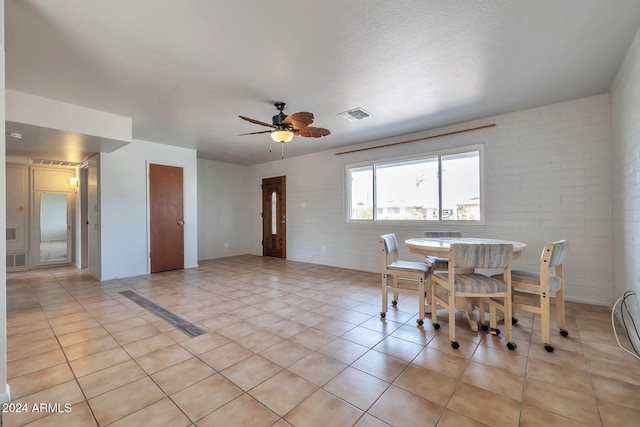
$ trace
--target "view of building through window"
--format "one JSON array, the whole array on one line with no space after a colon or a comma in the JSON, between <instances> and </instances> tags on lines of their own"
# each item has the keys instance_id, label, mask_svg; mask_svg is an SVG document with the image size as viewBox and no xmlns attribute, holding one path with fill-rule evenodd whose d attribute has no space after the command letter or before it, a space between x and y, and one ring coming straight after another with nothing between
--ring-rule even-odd
<instances>
[{"instance_id":1,"label":"view of building through window","mask_svg":"<svg viewBox=\"0 0 640 427\"><path fill-rule=\"evenodd\" d=\"M442 170L442 220L480 220L480 166L479 151L474 152L460 153L441 157Z\"/></svg>"},{"instance_id":2,"label":"view of building through window","mask_svg":"<svg viewBox=\"0 0 640 427\"><path fill-rule=\"evenodd\" d=\"M386 162L348 168L350 183L350 206L349 219L358 220L423 220L427 221L450 220L460 221L471 220L480 220L481 207L480 202L480 151L473 151L394 162Z\"/></svg>"},{"instance_id":3,"label":"view of building through window","mask_svg":"<svg viewBox=\"0 0 640 427\"><path fill-rule=\"evenodd\" d=\"M377 220L438 220L439 191L438 176L438 157L431 158L393 163L380 164L375 166L376 180L376 206L378 210Z\"/></svg>"}]
</instances>

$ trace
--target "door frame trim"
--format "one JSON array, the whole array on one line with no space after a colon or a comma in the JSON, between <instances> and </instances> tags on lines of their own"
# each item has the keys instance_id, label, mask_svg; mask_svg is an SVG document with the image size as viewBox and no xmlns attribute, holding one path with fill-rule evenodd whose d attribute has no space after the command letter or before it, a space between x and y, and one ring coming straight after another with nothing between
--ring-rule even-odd
<instances>
[{"instance_id":1,"label":"door frame trim","mask_svg":"<svg viewBox=\"0 0 640 427\"><path fill-rule=\"evenodd\" d=\"M35 177L38 171L48 171L67 172L69 176L77 176L77 168L40 165L27 165L27 171L28 200L27 211L28 232L27 243L27 264L28 268L42 268L69 265L73 265L76 261L77 229L76 231L78 193L76 188L69 187L57 188L47 185L45 189L40 188L36 189ZM40 209L41 205L40 196L42 193L61 194L67 194L67 259L61 262L42 262L40 254L40 239L41 235L40 224Z\"/></svg>"}]
</instances>

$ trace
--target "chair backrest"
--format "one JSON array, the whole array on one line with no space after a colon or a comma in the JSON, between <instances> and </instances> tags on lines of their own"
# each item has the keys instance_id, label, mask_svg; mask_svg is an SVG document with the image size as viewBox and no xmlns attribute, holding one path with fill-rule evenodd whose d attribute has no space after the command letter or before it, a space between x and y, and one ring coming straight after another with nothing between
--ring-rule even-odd
<instances>
[{"instance_id":1,"label":"chair backrest","mask_svg":"<svg viewBox=\"0 0 640 427\"><path fill-rule=\"evenodd\" d=\"M567 240L561 240L554 242L546 243L541 256L541 268L551 268L560 266L564 264L564 261L569 249L569 244Z\"/></svg>"},{"instance_id":2,"label":"chair backrest","mask_svg":"<svg viewBox=\"0 0 640 427\"><path fill-rule=\"evenodd\" d=\"M462 237L462 233L458 231L424 231L423 233L423 237L428 238L435 238L458 237Z\"/></svg>"},{"instance_id":3,"label":"chair backrest","mask_svg":"<svg viewBox=\"0 0 640 427\"><path fill-rule=\"evenodd\" d=\"M453 255L453 266L456 268L506 268L511 266L513 248L513 244L468 244L452 244L451 248Z\"/></svg>"},{"instance_id":4,"label":"chair backrest","mask_svg":"<svg viewBox=\"0 0 640 427\"><path fill-rule=\"evenodd\" d=\"M398 249L397 240L395 234L392 233L390 234L383 235L378 238L380 248L382 252L383 259L383 270L389 264L388 259L388 255L392 255L392 261L397 261L398 257Z\"/></svg>"}]
</instances>

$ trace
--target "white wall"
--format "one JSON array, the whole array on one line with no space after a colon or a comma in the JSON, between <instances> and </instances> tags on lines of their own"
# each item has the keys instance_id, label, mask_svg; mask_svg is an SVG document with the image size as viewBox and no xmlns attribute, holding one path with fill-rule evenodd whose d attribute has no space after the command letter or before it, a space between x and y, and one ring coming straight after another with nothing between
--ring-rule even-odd
<instances>
[{"instance_id":1,"label":"white wall","mask_svg":"<svg viewBox=\"0 0 640 427\"><path fill-rule=\"evenodd\" d=\"M612 140L612 178L613 246L613 296L616 300L627 290L635 290L640 296L640 30L636 36L614 81L611 92ZM636 347L640 347L640 342L635 341ZM636 311L636 319L640 318ZM630 307L636 307L631 302Z\"/></svg>"},{"instance_id":2,"label":"white wall","mask_svg":"<svg viewBox=\"0 0 640 427\"><path fill-rule=\"evenodd\" d=\"M210 259L245 254L249 252L249 234L247 228L250 219L248 197L249 167L201 159L197 160L198 189L198 253L199 259Z\"/></svg>"},{"instance_id":3,"label":"white wall","mask_svg":"<svg viewBox=\"0 0 640 427\"><path fill-rule=\"evenodd\" d=\"M260 182L263 177L287 175L287 259L371 271L380 271L376 237L387 232L396 232L399 241L421 235L424 229L460 229L465 235L502 238L526 242L530 247L516 264L520 267L537 268L544 242L565 238L570 241L571 248L566 267L568 299L602 305L611 304L612 251L610 201L610 119L608 94L502 115L451 127L443 130L459 129L494 122L497 127L403 145L338 156L332 151L257 165L251 168L249 185L251 254L261 255ZM480 226L437 226L398 224L347 224L345 220L344 177L344 164L373 159L387 159L477 143L485 144L485 181L486 223ZM426 136L437 132L425 132L370 144L375 145ZM401 246L401 256L408 259L420 259Z\"/></svg>"},{"instance_id":4,"label":"white wall","mask_svg":"<svg viewBox=\"0 0 640 427\"><path fill-rule=\"evenodd\" d=\"M182 167L184 171L185 268L197 267L198 254L197 243L197 166L195 150L138 140L111 153L101 153L100 158L101 240L101 280L135 276L149 273L148 258L148 219L147 209L148 191L147 164L151 163Z\"/></svg>"},{"instance_id":5,"label":"white wall","mask_svg":"<svg viewBox=\"0 0 640 427\"><path fill-rule=\"evenodd\" d=\"M6 101L7 109L6 120L11 121L84 134L128 142L132 140L132 118L108 113L33 95L6 89Z\"/></svg>"},{"instance_id":6,"label":"white wall","mask_svg":"<svg viewBox=\"0 0 640 427\"><path fill-rule=\"evenodd\" d=\"M9 387L7 383L7 360L6 321L6 264L0 261L0 402L4 402L9 400ZM5 134L5 117L6 113L5 104L5 61L4 38L4 2L0 2L0 130ZM0 144L0 216L2 219L2 224L6 224L6 196L5 151L5 138L2 138ZM6 226L0 227L0 241L6 242ZM0 247L0 259L6 259L6 245L2 244Z\"/></svg>"}]
</instances>

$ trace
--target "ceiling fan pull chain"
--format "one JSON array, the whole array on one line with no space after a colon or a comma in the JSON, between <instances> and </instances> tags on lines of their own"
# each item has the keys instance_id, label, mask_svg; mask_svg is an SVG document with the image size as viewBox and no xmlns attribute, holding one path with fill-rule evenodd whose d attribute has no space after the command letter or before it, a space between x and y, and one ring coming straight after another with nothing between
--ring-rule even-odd
<instances>
[{"instance_id":1,"label":"ceiling fan pull chain","mask_svg":"<svg viewBox=\"0 0 640 427\"><path fill-rule=\"evenodd\" d=\"M284 144L281 143L281 149L282 155L281 153L282 157L280 158L284 159Z\"/></svg>"},{"instance_id":2,"label":"ceiling fan pull chain","mask_svg":"<svg viewBox=\"0 0 640 427\"><path fill-rule=\"evenodd\" d=\"M269 138L269 143L270 141L269 148L270 154L272 151L272 140L273 139Z\"/></svg>"}]
</instances>

